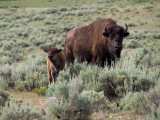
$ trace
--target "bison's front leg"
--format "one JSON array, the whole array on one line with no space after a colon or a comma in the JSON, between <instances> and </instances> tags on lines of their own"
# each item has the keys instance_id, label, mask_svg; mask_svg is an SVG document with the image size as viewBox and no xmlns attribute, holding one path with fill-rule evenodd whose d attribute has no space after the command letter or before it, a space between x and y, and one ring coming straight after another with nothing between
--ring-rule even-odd
<instances>
[{"instance_id":1,"label":"bison's front leg","mask_svg":"<svg viewBox=\"0 0 160 120\"><path fill-rule=\"evenodd\" d=\"M103 60L99 57L93 57L92 60L92 64L93 66L96 62L96 66L97 65L100 67L104 67L104 62L101 61Z\"/></svg>"},{"instance_id":2,"label":"bison's front leg","mask_svg":"<svg viewBox=\"0 0 160 120\"><path fill-rule=\"evenodd\" d=\"M73 54L70 49L69 50L66 46L65 51L65 61L67 65L68 68L69 66L69 64L74 62L74 59Z\"/></svg>"},{"instance_id":3,"label":"bison's front leg","mask_svg":"<svg viewBox=\"0 0 160 120\"><path fill-rule=\"evenodd\" d=\"M84 61L82 56L77 54L76 56L78 64L79 63L83 63L85 60L84 58Z\"/></svg>"}]
</instances>

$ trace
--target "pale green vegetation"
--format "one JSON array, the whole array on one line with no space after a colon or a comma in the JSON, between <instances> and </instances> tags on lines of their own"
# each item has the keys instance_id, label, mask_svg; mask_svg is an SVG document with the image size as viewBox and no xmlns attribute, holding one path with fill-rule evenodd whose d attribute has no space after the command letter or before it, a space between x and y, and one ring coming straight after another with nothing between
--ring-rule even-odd
<instances>
[{"instance_id":1,"label":"pale green vegetation","mask_svg":"<svg viewBox=\"0 0 160 120\"><path fill-rule=\"evenodd\" d=\"M16 100L12 100L6 104L2 111L2 114L1 119L4 120L23 120L21 119L26 120L35 120L33 119L41 120L43 119L42 115L37 110L33 108L34 107L28 104L21 104L20 101Z\"/></svg>"},{"instance_id":2,"label":"pale green vegetation","mask_svg":"<svg viewBox=\"0 0 160 120\"><path fill-rule=\"evenodd\" d=\"M27 120L31 119L52 119L48 117L70 120L76 120L81 118L86 119L92 119L92 115L97 112L99 113L103 113L103 119L111 119L106 114L124 111L132 111L137 115L141 115L148 120L159 120L160 116L160 33L160 6L158 6L160 2L155 0L150 1L148 0L83 0L79 1L75 0L38 0L4 1L0 1L0 69L0 117L4 120L8 120L13 119L18 120L22 117ZM47 56L43 51L43 49L55 46L64 49L65 37L68 31L76 27L88 24L102 18L113 18L119 25L124 26L126 22L129 27L130 36L124 39L123 46L122 56L115 66L101 68L95 65L91 66L86 63L80 64L76 62L69 67L60 72L56 84L52 84L50 88L48 88L48 78L46 62ZM53 97L57 100L49 105L49 110L50 116L43 115L37 110L32 108L33 106L27 103L21 102L13 98L9 99L9 90L30 92L34 92L41 96Z\"/></svg>"}]
</instances>

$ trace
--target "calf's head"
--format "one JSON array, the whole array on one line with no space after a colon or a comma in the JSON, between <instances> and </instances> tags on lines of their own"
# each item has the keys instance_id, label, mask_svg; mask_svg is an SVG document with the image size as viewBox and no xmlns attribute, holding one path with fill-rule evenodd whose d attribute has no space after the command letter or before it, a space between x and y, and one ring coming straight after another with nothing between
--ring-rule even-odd
<instances>
[{"instance_id":1,"label":"calf's head","mask_svg":"<svg viewBox=\"0 0 160 120\"><path fill-rule=\"evenodd\" d=\"M59 49L55 47L51 47L53 48L45 49L44 52L48 53L48 58L52 63L59 62L57 61L56 61L58 57L57 54L61 52L62 50L63 49Z\"/></svg>"},{"instance_id":2,"label":"calf's head","mask_svg":"<svg viewBox=\"0 0 160 120\"><path fill-rule=\"evenodd\" d=\"M125 29L122 27L117 25L109 26L107 25L105 26L103 36L107 37L108 39L109 46L110 48L110 52L116 56L118 58L120 58L120 54L123 46L122 47L123 38L129 35L128 28L127 24L125 24L126 28Z\"/></svg>"}]
</instances>

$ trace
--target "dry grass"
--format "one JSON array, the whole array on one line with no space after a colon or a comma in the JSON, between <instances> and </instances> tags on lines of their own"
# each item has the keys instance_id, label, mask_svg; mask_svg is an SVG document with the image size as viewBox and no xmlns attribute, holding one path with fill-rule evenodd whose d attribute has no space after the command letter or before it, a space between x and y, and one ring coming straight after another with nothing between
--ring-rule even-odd
<instances>
[{"instance_id":1,"label":"dry grass","mask_svg":"<svg viewBox=\"0 0 160 120\"><path fill-rule=\"evenodd\" d=\"M134 113L131 111L119 111L121 112L112 113L108 113L104 114L100 112L99 112L92 114L91 119L94 120L145 120L144 116L140 115L138 115Z\"/></svg>"},{"instance_id":2,"label":"dry grass","mask_svg":"<svg viewBox=\"0 0 160 120\"><path fill-rule=\"evenodd\" d=\"M44 26L45 25L41 22L31 22L27 25L29 26L36 27Z\"/></svg>"},{"instance_id":3,"label":"dry grass","mask_svg":"<svg viewBox=\"0 0 160 120\"><path fill-rule=\"evenodd\" d=\"M41 107L41 106L45 100L45 97L43 96L39 96L38 94L29 92L21 92L12 90L8 92L10 92L10 98L20 99L24 102L30 103L38 109L42 108Z\"/></svg>"}]
</instances>

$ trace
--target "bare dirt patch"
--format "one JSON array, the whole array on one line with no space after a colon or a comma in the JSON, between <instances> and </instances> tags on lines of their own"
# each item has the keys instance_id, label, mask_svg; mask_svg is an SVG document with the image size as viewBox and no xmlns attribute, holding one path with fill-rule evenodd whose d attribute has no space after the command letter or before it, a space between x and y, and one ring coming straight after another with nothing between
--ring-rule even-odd
<instances>
[{"instance_id":1,"label":"bare dirt patch","mask_svg":"<svg viewBox=\"0 0 160 120\"><path fill-rule=\"evenodd\" d=\"M119 111L121 112L112 113L108 113L104 114L100 112L92 114L91 119L96 120L145 120L145 117L141 115L138 115L131 111Z\"/></svg>"},{"instance_id":2,"label":"bare dirt patch","mask_svg":"<svg viewBox=\"0 0 160 120\"><path fill-rule=\"evenodd\" d=\"M39 96L38 94L30 92L23 92L13 91L13 90L8 92L10 92L10 98L20 99L24 102L30 103L38 109L41 109L41 107L44 101L45 101L45 97L43 96Z\"/></svg>"}]
</instances>

